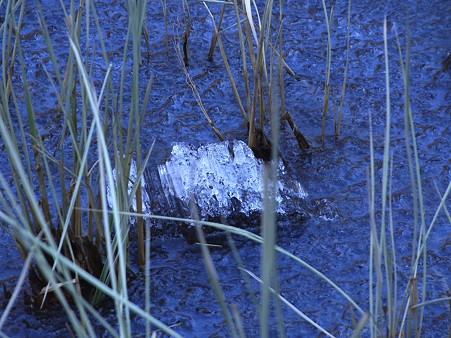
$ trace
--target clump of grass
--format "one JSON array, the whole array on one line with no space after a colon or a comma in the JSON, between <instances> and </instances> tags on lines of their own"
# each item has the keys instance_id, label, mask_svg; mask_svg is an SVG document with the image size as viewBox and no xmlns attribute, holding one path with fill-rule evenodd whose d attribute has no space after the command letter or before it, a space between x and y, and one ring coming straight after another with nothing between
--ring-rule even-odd
<instances>
[{"instance_id":1,"label":"clump of grass","mask_svg":"<svg viewBox=\"0 0 451 338\"><path fill-rule=\"evenodd\" d=\"M274 23L273 9L275 5L272 0L266 1L262 11L254 1L246 0L241 2L235 1L223 4L217 24L214 16L207 3L216 1L205 1L204 4L210 16L215 29L212 39L209 54L209 60L213 57L214 48L217 43L226 69L233 92L245 124L248 126L248 134L247 143L257 156L266 159L270 159L271 147L271 141L267 135L268 123L272 115L278 113L282 119L287 120L294 134L301 149L309 149L309 144L296 125L290 113L285 109L284 94L284 89L282 85L276 94L271 86L270 73L268 69L282 59L281 65L283 69L279 72L280 80L283 84L283 76L285 69L292 73L282 57L283 5L279 4L278 22ZM221 27L227 6L232 7L238 36L240 54L242 79L235 79L233 75L221 34L230 27L222 29ZM275 95L279 95L282 99L282 104L278 108L281 112L274 112L271 105L271 98ZM238 85L244 85L244 99L239 95Z\"/></svg>"},{"instance_id":2,"label":"clump of grass","mask_svg":"<svg viewBox=\"0 0 451 338\"><path fill-rule=\"evenodd\" d=\"M38 17L54 72L47 71L48 81L57 98L58 115L62 128L55 149L49 149L42 139L34 107L34 99L29 88L21 38L20 34L25 10L25 2L6 1L5 20L1 27L2 39L0 101L0 134L11 173L12 187L4 173L0 173L0 219L7 224L6 230L10 232L26 260L23 275L35 276L46 286L36 291L37 308L45 306L49 296L54 296L64 308L76 336L96 336L91 317L96 319L112 336L130 336L132 332L130 313L136 313L154 326L174 336L179 336L174 331L129 301L127 288L129 215L124 211L129 211L132 201L136 198L139 213L142 200L141 176L149 155L143 159L139 132L144 111L150 95L151 80L148 85L141 106L139 94L139 65L141 61L140 47L143 30L146 1L127 1L129 20L128 35L125 41L122 71L119 90L115 89L111 76L111 66L105 50L100 23L94 4L90 1L80 3L78 8L73 0L67 8L61 7L68 35L67 60L58 60L55 54L52 40L46 25L44 12L38 2ZM94 75L91 66L93 54L83 53L84 42L87 49L94 49L100 44L107 70L101 88L94 88L93 81ZM127 128L125 134L122 128L127 55L130 41L133 58L133 76ZM107 295L114 303L117 319L118 329L114 329L93 306L99 301L99 294ZM92 256L92 247L106 257L101 274L82 264L83 253ZM144 242L142 218L138 218L139 264L144 263ZM137 172L132 191L128 190L132 157L136 160ZM18 100L18 93L23 93L26 103L24 111ZM0 328L7 322L8 310L0 318ZM107 203L107 184L113 201L110 209ZM9 300L9 310L17 298L18 292ZM116 179L112 175L113 164L117 172ZM81 26L86 24L82 42ZM23 277L16 289L23 287ZM97 296L91 298L93 290L97 290ZM85 293L83 287L88 287L91 292ZM15 77L21 79L20 84L14 81ZM97 27L93 33L91 26Z\"/></svg>"},{"instance_id":3,"label":"clump of grass","mask_svg":"<svg viewBox=\"0 0 451 338\"><path fill-rule=\"evenodd\" d=\"M392 213L391 186L390 182L393 174L393 157L391 153L390 141L391 119L390 79L387 30L387 20L384 19L384 33L386 104L386 119L384 149L382 173L381 208L380 224L376 221L375 192L376 188L375 179L375 165L372 132L370 134L370 156L369 193L370 221L371 232L370 241L370 272L369 279L370 291L369 295L370 315L369 319L371 336L374 337L383 335L388 337L405 336L413 336L418 337L422 335L423 319L425 306L439 301L450 301L449 297L430 301L426 300L428 272L428 265L427 240L433 228L437 215L445 207L445 203L451 190L451 182L442 198L430 225L426 225L419 157L413 123L413 114L410 103L410 44L407 38L406 55L404 60L399 42L397 44L404 85L404 111L406 152L408 161L413 202L412 215L412 249L409 279L403 283L401 273L399 272L396 246L395 223ZM404 290L400 293L399 285L403 285Z\"/></svg>"},{"instance_id":4,"label":"clump of grass","mask_svg":"<svg viewBox=\"0 0 451 338\"><path fill-rule=\"evenodd\" d=\"M387 336L420 336L422 331L423 312L426 305L441 301L450 301L449 297L426 301L427 271L427 262L426 241L433 227L437 215L443 207L451 189L451 183L442 197L435 216L430 225L426 226L422 194L420 168L414 130L412 112L410 107L409 74L409 47L405 61L400 53L405 90L405 137L414 199L413 214L415 215L413 227L411 277L407 282L401 298L399 291L400 274L397 265L397 255L391 201L391 187L390 178L392 174L393 160L390 156L391 106L388 62L387 31L385 22L384 29L384 36L386 63L386 131L384 149L382 181L382 213L379 225L376 220L375 195L376 187L372 132L371 137L369 185L370 220L370 247L369 260L370 268L369 283L370 287L369 300L369 311L365 311L325 275L297 257L292 255L276 245L277 241L275 234L276 224L271 191L271 182L277 181L277 171L271 168L267 181L262 220L262 237L243 230L207 222L195 222L254 240L262 245L261 277L245 269L232 241L231 245L238 266L261 284L261 303L255 302L259 315L261 336L268 336L269 313L272 305L270 295L286 304L301 317L328 336L333 336L279 294L274 252L279 252L291 258L326 281L345 297L360 314L360 318L354 321L354 330L353 337L359 337L367 327L372 337ZM223 5L218 24L215 23L215 32L211 45L218 44L244 119L250 123L250 116L244 107L250 107L249 111L259 111L249 102L260 102L251 100L251 88L246 81L249 77L246 66L242 66L247 105L240 100L237 89L237 82L233 81L221 37L220 28L227 5ZM224 296L205 243L201 241L207 268L210 272L213 286L233 337L242 332L240 317L233 321L228 308L224 301ZM252 39L255 26L250 25L250 19L243 13L250 13L243 1L243 11L234 3L242 53L258 65L258 55L248 55L244 48L244 36ZM330 22L332 18L332 9L329 17L324 3L329 40L328 45L326 81L323 116L323 139L324 137L324 123L327 111L330 81ZM346 84L346 76L349 54L350 0L348 6L348 34L346 63L341 95L338 121L336 121L336 134L340 132L341 116ZM277 157L278 123L274 113L271 119L272 140L271 157L274 164ZM272 92L267 96L271 99L278 98L283 99L283 95L274 90L282 81L278 83L270 75ZM280 315L277 319L279 336L284 336L283 319ZM247 22L248 37L241 29L241 21ZM246 65L247 58L243 57L242 65ZM419 266L423 266L423 272L419 273ZM278 60L279 65L283 64L280 56ZM253 296L253 292L248 285L249 293ZM272 112L283 111L272 108ZM211 57L213 48L209 51ZM259 70L266 70L263 66ZM273 108L274 101L270 101Z\"/></svg>"}]
</instances>

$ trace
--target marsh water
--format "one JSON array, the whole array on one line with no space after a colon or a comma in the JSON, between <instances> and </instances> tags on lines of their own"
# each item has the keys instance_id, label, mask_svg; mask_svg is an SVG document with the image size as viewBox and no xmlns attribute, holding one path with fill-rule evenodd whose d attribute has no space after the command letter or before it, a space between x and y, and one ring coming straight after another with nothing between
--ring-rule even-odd
<instances>
[{"instance_id":1,"label":"marsh water","mask_svg":"<svg viewBox=\"0 0 451 338\"><path fill-rule=\"evenodd\" d=\"M332 22L332 54L330 108L326 119L324 144L320 137L326 62L327 33L321 1L287 1L284 8L284 58L296 75L285 74L286 106L311 145L309 151L301 151L288 125L282 124L280 148L289 168L309 194L308 206L311 217L306 221L285 219L278 224L278 245L304 260L333 280L364 309L368 310L370 232L367 191L367 172L370 161L370 115L372 120L375 152L377 195L380 191L386 110L383 22L387 16L392 120L391 134L393 220L401 287L408 280L413 231L412 199L404 136L403 82L396 42L397 36L405 53L406 39L411 41L411 99L422 178L426 225L430 223L451 178L451 113L450 104L451 72L445 61L451 50L451 6L448 1L360 1L352 4L348 74L340 137L334 137L334 115L337 115L346 57L347 2L335 0ZM161 4L150 2L145 20L149 34L149 51L143 40L142 96L148 79L153 76L151 98L141 131L143 147L147 148L156 140L150 165L160 164L168 157L173 142L183 142L198 145L217 141L188 86L174 48L174 42L183 32L181 3L168 1L168 50L165 41L165 27ZM228 337L228 333L205 270L200 248L181 236L163 236L152 239L151 270L151 313L183 335L189 337ZM190 57L188 70L213 121L227 139L246 139L246 131L218 49L210 63L207 58L213 26L203 3L189 2L192 27L189 42ZM306 269L284 256L278 256L280 294L335 336L348 336L352 333L354 312L339 293ZM55 116L56 97L50 90L45 70L52 68L38 21L34 2L29 2L21 36L29 82L41 132L46 135L49 148L55 144L61 122ZM258 313L225 238L217 236L210 239L218 245L211 253L228 303L237 307L248 336L258 336ZM427 300L445 297L451 286L451 237L449 220L441 211L428 240L428 271ZM16 303L2 332L11 337L60 336L67 335L65 315L56 309L40 312L31 310L23 293ZM118 78L127 26L126 8L121 1L95 1L114 75ZM62 11L53 1L42 1L46 21L61 64L65 64L69 47ZM19 276L23 262L9 236L1 230L0 281L11 289ZM451 326L449 303L441 302L425 306L423 337L447 337ZM281 305L287 337L317 336L318 331L287 307ZM249 271L259 274L260 245L234 236L238 252ZM232 27L223 33L223 40L235 76L239 77L239 55L236 31ZM142 305L144 297L144 276L139 272L129 279L130 299ZM93 65L94 83L99 88L106 69L98 47ZM145 323L139 318L133 318L133 326L138 335L145 330ZM100 312L115 325L114 309L106 306ZM224 17L223 28L233 24L234 16L231 7ZM209 6L217 19L221 6L213 4ZM6 304L5 296L0 289L1 314ZM251 280L251 288L257 293L259 285ZM0 7L0 15L4 16L5 7ZM106 334L98 327L99 337Z\"/></svg>"}]
</instances>

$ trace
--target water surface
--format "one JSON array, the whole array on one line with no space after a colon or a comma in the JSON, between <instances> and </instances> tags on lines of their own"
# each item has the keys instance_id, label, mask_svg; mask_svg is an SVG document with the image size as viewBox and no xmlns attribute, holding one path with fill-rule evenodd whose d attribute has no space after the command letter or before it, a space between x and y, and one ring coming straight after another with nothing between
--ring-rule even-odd
<instances>
[{"instance_id":1,"label":"water surface","mask_svg":"<svg viewBox=\"0 0 451 338\"><path fill-rule=\"evenodd\" d=\"M369 166L369 115L373 122L376 164L377 196L380 192L385 121L385 73L383 35L383 19L387 17L389 38L393 172L392 181L393 220L401 287L408 280L412 237L412 201L404 137L403 92L402 76L396 42L397 35L404 51L407 38L411 40L411 96L422 179L426 224L430 224L439 202L438 191L443 194L451 178L450 142L451 128L450 92L451 84L450 70L442 71L442 62L451 51L451 6L445 1L393 1L388 4L361 1L352 5L348 78L340 137L334 138L334 114L338 109L346 55L347 4L336 1L332 23L332 67L330 107L326 122L326 138L324 144L320 140L327 37L323 10L319 1L286 1L284 16L285 59L297 76L286 75L286 103L298 126L312 144L308 152L301 152L288 126L282 125L281 151L293 173L309 192L312 217L305 223L286 220L279 224L278 244L324 273L347 292L364 310L368 310L368 291L369 219L367 195L367 170ZM143 95L147 80L153 76L152 96L141 131L144 149L156 141L151 166L162 162L169 153L173 142L185 142L198 145L217 140L193 97L173 48L173 39L184 31L181 22L183 14L179 4L169 3L169 49L166 53L162 10L158 3L148 5L146 20L149 33L150 57L144 42L142 48L144 57L141 69ZM152 314L185 336L228 336L220 309L211 290L199 247L188 243L181 237L164 236L154 239L151 265L152 285ZM189 72L213 121L228 139L246 139L246 130L232 93L219 51L211 62L206 61L213 25L203 5L192 2L189 7L192 20ZM352 316L348 302L322 280L284 256L278 256L281 294L289 301L336 336L349 336L352 332ZM51 72L52 68L37 20L35 4L30 2L26 11L22 37L29 81L41 132L47 135L49 148L57 141L55 137L61 125L55 114L56 99L50 90L44 67ZM225 239L221 236L215 240L223 246L211 251L228 302L239 310L247 336L258 336L257 312ZM444 297L451 284L449 220L441 212L428 241L428 273L427 300ZM34 314L23 295L17 301L3 332L12 337L43 335L56 337L67 334L64 317L58 311ZM114 76L119 77L123 42L126 36L127 16L122 1L96 1ZM68 42L60 8L51 1L41 1L60 64L67 58ZM445 337L450 327L450 311L445 302L426 306L423 337ZM23 264L9 236L2 232L2 240L0 280L12 288ZM286 334L290 337L313 336L319 332L286 307L282 306ZM244 267L258 275L260 263L260 247L248 240L234 237ZM235 30L230 29L222 35L235 76L239 76L239 55ZM139 275L130 279L131 300L141 305L144 298L144 277ZM107 67L98 52L93 67L95 85L99 90ZM102 313L115 325L113 307L105 306ZM132 321L136 332L144 332L145 323L137 317ZM234 22L233 12L229 11L225 17L224 27ZM211 5L212 11L218 16L220 5ZM257 293L259 285L252 280L251 287ZM105 335L99 327L98 336ZM18 99L24 102L18 89Z\"/></svg>"}]
</instances>

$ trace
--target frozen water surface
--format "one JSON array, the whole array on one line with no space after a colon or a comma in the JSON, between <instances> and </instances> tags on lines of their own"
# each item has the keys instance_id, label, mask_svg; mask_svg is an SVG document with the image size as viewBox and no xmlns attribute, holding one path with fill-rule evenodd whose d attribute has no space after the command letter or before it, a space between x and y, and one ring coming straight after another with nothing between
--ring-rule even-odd
<instances>
[{"instance_id":1,"label":"frozen water surface","mask_svg":"<svg viewBox=\"0 0 451 338\"><path fill-rule=\"evenodd\" d=\"M347 292L366 311L369 307L369 231L367 173L369 162L369 112L372 116L375 148L377 195L380 191L385 119L385 88L383 22L387 17L392 109L392 153L393 157L392 203L400 292L409 279L413 228L412 202L404 139L403 96L404 89L396 42L398 37L404 55L407 36L411 37L411 100L421 166L426 223L430 222L439 203L438 191L443 195L451 176L450 148L451 122L450 103L451 73L442 64L451 50L450 1L352 1L351 12L349 63L340 137L334 138L334 113L338 108L346 58L347 1L326 1L327 6L335 4L331 25L332 51L330 110L325 122L326 142L320 142L326 61L327 33L321 1L285 1L283 37L285 60L297 76L285 76L286 105L300 129L311 142L312 148L308 154L301 153L289 128L282 124L280 148L289 169L296 179L284 179L283 169L279 171L284 196L295 196L294 200L281 200L287 212L299 205L297 195L305 189L310 195L300 202L313 216L305 224L292 217L278 224L278 244L324 273ZM145 20L149 33L150 57L143 41L143 62L140 70L142 95L150 77L154 78L149 105L146 109L141 132L143 149L156 142L145 178L150 199L161 201L164 205L150 205L157 215L186 208L186 199L197 192L199 201L208 201L205 214L212 208L238 208L238 196L244 200L245 190L255 198L261 195L260 185L226 194L220 194L239 180L232 175L238 167L231 166L225 174L211 174L223 169L225 159L242 164L239 173L254 182L260 182L256 163L245 150L234 150L234 160L226 147L221 147L199 108L170 43L184 15L180 1L168 1L169 47L166 51L165 24L161 6L149 1ZM186 337L224 337L229 335L209 281L198 247L176 236L157 236L153 230L151 266L151 313ZM218 49L211 63L206 60L212 29L211 20L203 4L191 0L189 10L193 24L189 44L191 57L188 70L213 121L228 140L246 139L246 132ZM278 256L280 289L283 296L337 337L351 337L356 313L350 311L349 302L308 271L285 257ZM21 46L28 61L26 65L33 107L37 114L37 128L48 137L44 141L52 154L63 126L57 112L58 100L47 77L54 69L43 41L35 2L29 1L25 9ZM259 336L258 313L227 244L220 243L211 252L228 304L237 308L248 337ZM426 301L449 296L451 282L449 218L441 212L428 239L428 277ZM25 294L21 294L1 331L11 337L37 336L54 337L67 336L66 318L59 309L40 313L29 312ZM100 0L95 3L104 35L106 52L113 66L112 83L118 93L124 44L127 34L127 15L123 1ZM64 73L68 55L68 35L62 11L53 1L41 0L42 6L60 68ZM0 280L10 291L14 288L23 263L6 231L1 231ZM446 337L450 326L449 303L437 302L425 306L422 337ZM233 74L242 93L239 52L233 11L226 6L222 36ZM315 337L318 331L290 310L283 306L284 325L288 337ZM247 270L260 273L260 245L236 237L236 246ZM85 56L93 76L93 84L100 89L104 80L106 66L103 61L90 64L90 59L103 60L100 46ZM144 308L145 290L144 276L129 278L130 300ZM26 120L24 96L20 89L20 71L15 70L12 84L17 86L16 98ZM145 325L139 317L133 317L132 326L137 335L145 332ZM101 312L112 325L118 325L111 306L106 306ZM161 188L158 164L170 200L175 204L168 208L168 200ZM131 86L124 87L124 111L128 110ZM126 84L131 82L131 62L126 62ZM222 5L210 4L213 15L218 18ZM210 142L216 142L213 151L222 156L211 157ZM66 164L71 162L72 151L66 151ZM99 336L108 336L100 326L96 329ZM175 156L171 155L173 143L179 144ZM5 5L0 5L0 21L4 17ZM192 176L176 173L180 168ZM250 286L258 294L259 284ZM0 286L0 300L6 298ZM219 178L228 179L225 187ZM90 32L95 39L94 23ZM132 238L131 255L136 241ZM239 181L240 187L251 183ZM249 204L247 210L257 207Z\"/></svg>"}]
</instances>

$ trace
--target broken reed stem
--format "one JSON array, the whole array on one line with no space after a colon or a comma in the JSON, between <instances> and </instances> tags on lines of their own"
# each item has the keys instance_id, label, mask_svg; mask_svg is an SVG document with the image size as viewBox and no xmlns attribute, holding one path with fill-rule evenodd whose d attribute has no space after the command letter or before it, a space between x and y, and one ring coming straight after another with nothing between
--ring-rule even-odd
<instances>
[{"instance_id":1,"label":"broken reed stem","mask_svg":"<svg viewBox=\"0 0 451 338\"><path fill-rule=\"evenodd\" d=\"M246 111L244 107L241 99L235 82L231 70L221 37L218 26L216 23L213 15L205 2L204 1L204 6L205 6L210 16L213 25L215 29L215 34L217 34L217 41L221 54L224 64L225 68L227 72L234 96L239 106L241 114L246 124L250 121L249 120L246 114Z\"/></svg>"},{"instance_id":2,"label":"broken reed stem","mask_svg":"<svg viewBox=\"0 0 451 338\"><path fill-rule=\"evenodd\" d=\"M215 31L212 36L207 60L210 62L214 61L213 60L213 56L217 40L219 33L220 35L219 30L221 27L222 22L225 10L225 5L223 5L221 10L220 17L218 23L218 29L215 29Z\"/></svg>"},{"instance_id":3,"label":"broken reed stem","mask_svg":"<svg viewBox=\"0 0 451 338\"><path fill-rule=\"evenodd\" d=\"M271 144L268 139L264 134L264 130L265 112L266 108L264 100L264 88L268 88L267 96L270 100L271 92L271 87L268 82L267 76L265 76L266 82L265 87L263 76L266 71L265 49L263 45L268 45L273 57L277 57L279 65L279 81L281 85L280 99L282 104L281 115L286 117L288 122L301 149L304 150L309 148L308 142L296 126L290 113L286 112L283 79L283 70L285 69L290 75L294 76L295 74L287 64L282 56L282 21L277 34L279 40L277 48L269 39L269 35L271 26L271 9L266 6L262 24L256 25L251 21L252 17L248 11L252 8L243 4L243 8L240 8L236 0L232 3L234 10L240 47L241 65L246 103L246 109L245 109L232 74L221 38L221 33L220 28L222 23L225 10L225 5L222 6L218 23L216 23L214 17L206 3L204 4L211 18L215 30L211 40L210 48L208 56L210 62L213 56L215 46L217 41L234 95L238 104L245 123L248 127L248 146L255 151L262 144L267 146ZM251 98L251 90L249 85L248 64L247 57L249 57L253 72L254 90ZM254 54L254 39L258 46L258 50ZM259 112L259 120L257 123L256 113ZM244 28L240 25L244 22ZM244 15L242 20L240 15Z\"/></svg>"},{"instance_id":4,"label":"broken reed stem","mask_svg":"<svg viewBox=\"0 0 451 338\"><path fill-rule=\"evenodd\" d=\"M218 129L216 127L214 123L209 116L204 106L201 98L196 86L191 78L189 73L187 69L183 58L181 52L179 44L176 39L174 42L174 47L175 51L180 63L180 65L185 75L187 83L192 90L194 96L201 110L209 124L220 141L225 141L225 139Z\"/></svg>"},{"instance_id":5,"label":"broken reed stem","mask_svg":"<svg viewBox=\"0 0 451 338\"><path fill-rule=\"evenodd\" d=\"M331 29L330 25L333 15L334 6L332 6L330 13L330 18L327 12L327 7L324 0L322 2L325 16L327 32L327 45L326 68L326 76L324 92L324 97L322 118L321 141L322 144L324 144L325 136L325 123L329 105L330 85L331 63Z\"/></svg>"},{"instance_id":6,"label":"broken reed stem","mask_svg":"<svg viewBox=\"0 0 451 338\"><path fill-rule=\"evenodd\" d=\"M285 115L284 113L283 118L287 121L291 128L299 146L302 150L305 150L310 148L310 146L307 140L297 127L293 118L290 112L285 110Z\"/></svg>"}]
</instances>

